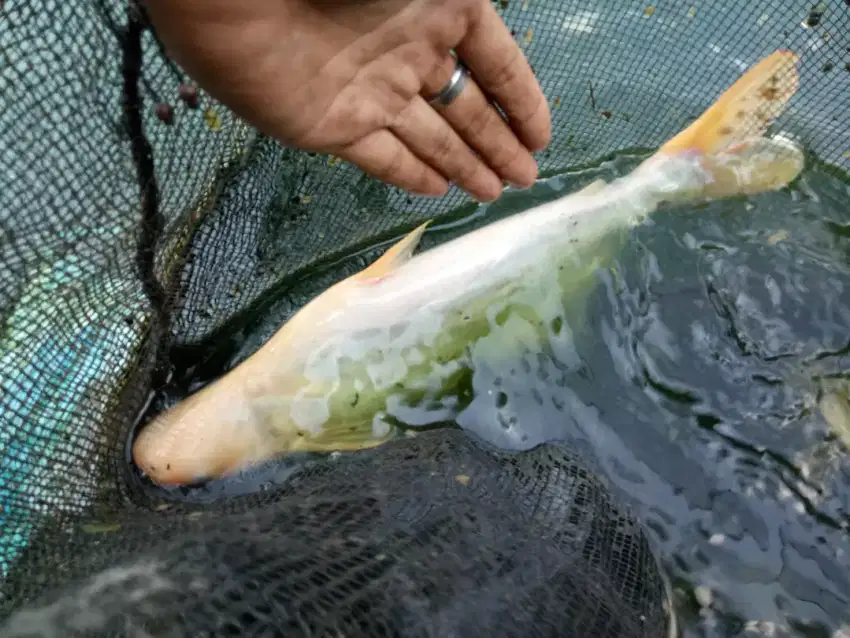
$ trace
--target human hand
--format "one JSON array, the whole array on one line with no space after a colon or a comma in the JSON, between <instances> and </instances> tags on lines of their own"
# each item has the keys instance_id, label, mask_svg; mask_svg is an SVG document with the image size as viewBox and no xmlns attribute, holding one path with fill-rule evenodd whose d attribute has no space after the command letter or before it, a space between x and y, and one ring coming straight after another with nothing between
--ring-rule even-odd
<instances>
[{"instance_id":1,"label":"human hand","mask_svg":"<svg viewBox=\"0 0 850 638\"><path fill-rule=\"evenodd\" d=\"M530 152L545 148L551 137L551 121L547 102L522 52L488 0L144 0L151 18L170 55L207 91L262 132L300 149L333 154L354 164L376 178L415 193L438 196L446 193L450 180L481 201L491 201L501 194L503 181L526 188L536 180L538 168ZM429 105L427 99L446 86L457 66L450 53L452 49L473 74L456 100L447 107ZM507 116L507 122L488 101L498 104Z\"/></svg>"}]
</instances>

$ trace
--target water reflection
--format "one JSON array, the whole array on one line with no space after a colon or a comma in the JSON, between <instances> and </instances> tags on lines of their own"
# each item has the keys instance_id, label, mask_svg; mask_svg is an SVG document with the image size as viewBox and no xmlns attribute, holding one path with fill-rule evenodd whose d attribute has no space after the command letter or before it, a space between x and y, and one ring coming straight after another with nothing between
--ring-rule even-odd
<instances>
[{"instance_id":1,"label":"water reflection","mask_svg":"<svg viewBox=\"0 0 850 638\"><path fill-rule=\"evenodd\" d=\"M592 373L569 375L567 389L541 382L533 374L519 382L503 378L508 408L519 418L518 427L537 437L541 422L587 442L610 479L637 504L680 588L680 611L690 610L685 636L732 636L753 620L784 625L795 635L828 635L848 620L849 591L847 521L847 449L831 433L815 401L824 379L850 375L850 297L844 289L850 284L848 188L816 166L792 192L775 193L754 200L717 203L685 214L669 211L658 215L651 226L640 227L612 273L606 273L588 311L590 337L577 340L577 351ZM533 393L550 392L564 407L552 410L528 400Z\"/></svg>"}]
</instances>

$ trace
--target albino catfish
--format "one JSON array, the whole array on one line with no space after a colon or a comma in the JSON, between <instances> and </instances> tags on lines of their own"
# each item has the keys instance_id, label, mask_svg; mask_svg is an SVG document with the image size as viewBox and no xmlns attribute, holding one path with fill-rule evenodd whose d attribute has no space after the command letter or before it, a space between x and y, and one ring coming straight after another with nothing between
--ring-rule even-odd
<instances>
[{"instance_id":1,"label":"albino catfish","mask_svg":"<svg viewBox=\"0 0 850 638\"><path fill-rule=\"evenodd\" d=\"M700 117L629 174L608 183L599 180L577 192L488 225L432 249L412 255L428 223L415 229L364 270L330 287L297 312L267 343L228 373L160 415L144 428L132 446L134 463L154 481L167 486L226 476L288 452L350 450L376 446L387 439L388 429L377 417L388 405L444 396L496 325L514 329L520 340L530 344L549 331L576 281L565 266L600 262L606 256L597 250L611 236L624 239L628 229L661 206L777 190L795 179L805 166L803 152L786 138L764 136L798 88L797 54L780 49L750 68ZM501 340L490 340L489 349L510 348Z\"/></svg>"}]
</instances>

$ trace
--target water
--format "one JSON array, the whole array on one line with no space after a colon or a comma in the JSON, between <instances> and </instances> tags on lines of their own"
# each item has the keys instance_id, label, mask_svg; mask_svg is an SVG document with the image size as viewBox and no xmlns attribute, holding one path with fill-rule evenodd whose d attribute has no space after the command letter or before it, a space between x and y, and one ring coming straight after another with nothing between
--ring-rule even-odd
<instances>
[{"instance_id":1,"label":"water","mask_svg":"<svg viewBox=\"0 0 850 638\"><path fill-rule=\"evenodd\" d=\"M815 405L823 384L850 382L850 186L820 165L812 164L792 188L755 198L719 202L689 210L663 211L633 231L627 247L600 277L584 304L565 299L577 309L563 326L564 342L544 356L529 355L502 370L477 370L473 377L474 400L454 418L457 424L503 447L525 448L551 439L581 444L595 456L590 461L616 486L641 516L675 586L677 610L685 637L755 635L830 636L850 622L850 544L847 533L850 480L847 449L830 429ZM386 245L353 256L291 289L220 350L217 366L206 365L204 380L194 370L181 395L253 351L302 303L332 282L365 267ZM602 174L607 180L634 167L638 158L622 156L596 169L553 177L525 193L515 193L434 228L422 241L425 248L499 217L575 189ZM180 498L207 500L226 494L269 488L302 462L324 462L318 455L304 455L257 467L238 480L181 490ZM428 423L424 410L414 421Z\"/></svg>"},{"instance_id":2,"label":"water","mask_svg":"<svg viewBox=\"0 0 850 638\"><path fill-rule=\"evenodd\" d=\"M846 531L847 450L829 436L828 426L813 406L818 376L845 374L850 379L850 238L850 190L819 167L808 171L792 192L715 205L701 211L657 215L655 225L638 228L614 275L604 277L589 313L590 337L576 344L589 373L570 378L565 424L570 436L589 441L606 473L637 505L677 585L686 636L736 636L747 620L774 623L793 629L790 635L830 635L813 629L837 631L848 618L848 543ZM529 388L514 385L520 412Z\"/></svg>"}]
</instances>

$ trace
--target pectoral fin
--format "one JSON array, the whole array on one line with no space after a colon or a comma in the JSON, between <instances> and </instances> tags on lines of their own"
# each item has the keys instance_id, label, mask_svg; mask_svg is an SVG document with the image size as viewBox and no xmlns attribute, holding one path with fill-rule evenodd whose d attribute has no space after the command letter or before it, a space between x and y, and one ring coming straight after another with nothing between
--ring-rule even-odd
<instances>
[{"instance_id":1,"label":"pectoral fin","mask_svg":"<svg viewBox=\"0 0 850 638\"><path fill-rule=\"evenodd\" d=\"M380 258L355 276L359 281L372 281L381 279L407 262L412 256L431 220L429 220L419 226L404 237L385 252Z\"/></svg>"}]
</instances>

